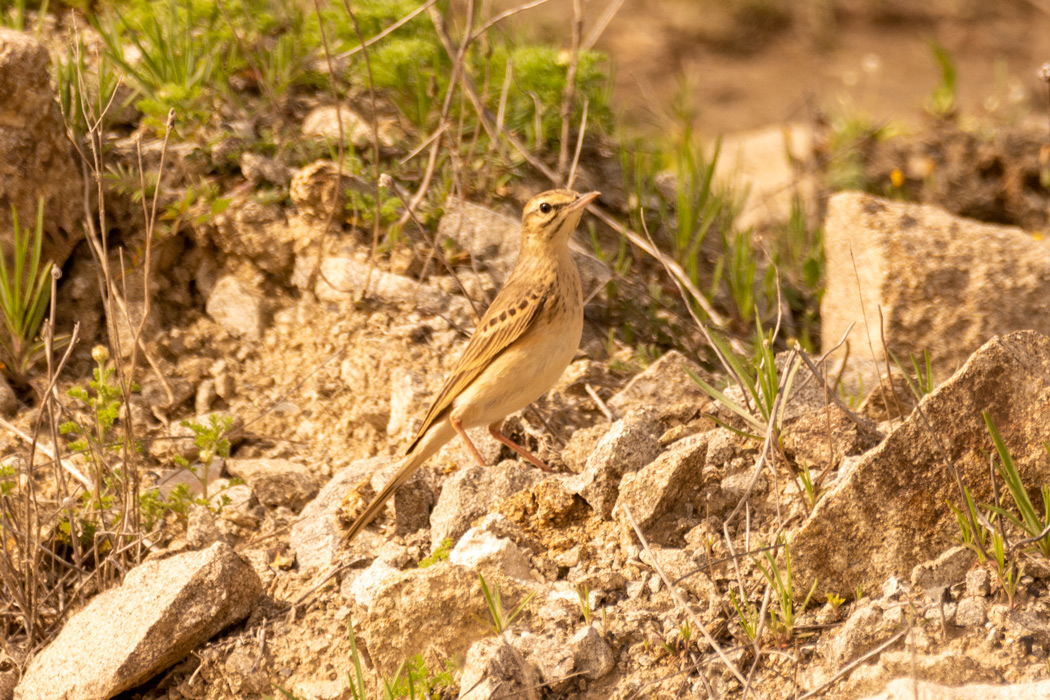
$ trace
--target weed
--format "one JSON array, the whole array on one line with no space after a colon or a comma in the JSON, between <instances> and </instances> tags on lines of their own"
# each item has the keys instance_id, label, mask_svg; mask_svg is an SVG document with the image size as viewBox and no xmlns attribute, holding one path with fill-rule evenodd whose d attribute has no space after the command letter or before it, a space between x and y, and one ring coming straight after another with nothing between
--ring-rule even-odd
<instances>
[{"instance_id":1,"label":"weed","mask_svg":"<svg viewBox=\"0 0 1050 700\"><path fill-rule=\"evenodd\" d=\"M435 564L441 561L447 560L452 547L454 543L452 538L444 538L434 550L429 555L418 562L418 568L426 568Z\"/></svg>"},{"instance_id":2,"label":"weed","mask_svg":"<svg viewBox=\"0 0 1050 700\"><path fill-rule=\"evenodd\" d=\"M756 638L758 632L760 620L760 610L745 595L738 599L736 592L730 589L730 597L737 614L737 619L747 636L749 641L753 642Z\"/></svg>"},{"instance_id":3,"label":"weed","mask_svg":"<svg viewBox=\"0 0 1050 700\"><path fill-rule=\"evenodd\" d=\"M983 416L996 448L999 458L998 473L1006 484L1010 495L1019 512L1020 516L998 506L986 506L989 510L1007 519L1026 533L1029 538L1034 539L1036 547L1043 558L1050 558L1050 535L1048 531L1050 524L1050 486L1043 486L1041 492L1043 503L1042 515L1037 511L1030 499L1014 462L999 432L987 411L982 411ZM1050 446L1044 447L1050 456Z\"/></svg>"},{"instance_id":4,"label":"weed","mask_svg":"<svg viewBox=\"0 0 1050 700\"><path fill-rule=\"evenodd\" d=\"M492 620L490 627L496 634L501 634L509 628L535 596L535 592L530 593L522 599L516 607L508 613L503 606L499 586L495 583L490 587L479 570L478 575L481 585L484 598Z\"/></svg>"},{"instance_id":5,"label":"weed","mask_svg":"<svg viewBox=\"0 0 1050 700\"><path fill-rule=\"evenodd\" d=\"M814 482L810 468L804 465L799 472L799 478L804 489L803 494L805 502L811 512L814 508L822 493Z\"/></svg>"},{"instance_id":6,"label":"weed","mask_svg":"<svg viewBox=\"0 0 1050 700\"><path fill-rule=\"evenodd\" d=\"M794 586L790 552L785 542L784 547L784 568L780 568L772 551L764 551L765 565L758 559L752 558L753 563L760 569L764 577L772 588L777 605L769 611L771 631L780 642L786 642L792 638L797 616L804 612L817 586L816 578L801 605L796 610L794 600Z\"/></svg>"},{"instance_id":7,"label":"weed","mask_svg":"<svg viewBox=\"0 0 1050 700\"><path fill-rule=\"evenodd\" d=\"M955 111L957 96L957 73L954 60L945 47L938 42L932 41L930 47L935 61L940 71L940 82L927 99L925 105L926 112L934 117L943 119L952 117Z\"/></svg>"},{"instance_id":8,"label":"weed","mask_svg":"<svg viewBox=\"0 0 1050 700\"><path fill-rule=\"evenodd\" d=\"M914 376L909 375L893 352L889 351L891 358L901 373L916 399L921 399L926 395L932 392L936 385L936 381L933 372L931 355L928 350L923 350L922 362L913 354L909 355Z\"/></svg>"},{"instance_id":9,"label":"weed","mask_svg":"<svg viewBox=\"0 0 1050 700\"><path fill-rule=\"evenodd\" d=\"M988 544L991 533L983 524L968 487L964 486L963 491L969 516L949 502L948 505L955 515L960 531L960 542L976 554L979 564L985 563Z\"/></svg>"},{"instance_id":10,"label":"weed","mask_svg":"<svg viewBox=\"0 0 1050 700\"><path fill-rule=\"evenodd\" d=\"M585 623L589 625L591 621L592 612L589 595L590 593L588 585L584 585L577 588L576 591L577 596Z\"/></svg>"},{"instance_id":11,"label":"weed","mask_svg":"<svg viewBox=\"0 0 1050 700\"><path fill-rule=\"evenodd\" d=\"M42 357L44 346L37 338L51 295L51 262L41 263L43 236L43 198L39 202L35 228L31 231L20 227L17 211L12 206L13 232L13 257L9 265L6 255L0 254L0 310L3 316L4 332L0 334L0 359L4 373L10 378L23 385L28 383L27 373L31 366Z\"/></svg>"},{"instance_id":12,"label":"weed","mask_svg":"<svg viewBox=\"0 0 1050 700\"><path fill-rule=\"evenodd\" d=\"M844 598L834 593L827 593L826 596L827 603L831 606L832 610L837 613L838 610L845 601Z\"/></svg>"}]
</instances>

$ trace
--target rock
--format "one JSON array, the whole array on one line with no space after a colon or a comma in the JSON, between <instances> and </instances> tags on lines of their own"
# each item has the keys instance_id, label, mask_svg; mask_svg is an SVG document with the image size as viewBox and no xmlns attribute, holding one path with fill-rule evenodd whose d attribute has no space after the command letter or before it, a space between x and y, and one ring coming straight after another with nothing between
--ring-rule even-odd
<instances>
[{"instance_id":1,"label":"rock","mask_svg":"<svg viewBox=\"0 0 1050 700\"><path fill-rule=\"evenodd\" d=\"M67 137L64 123L49 75L50 58L46 46L30 34L0 26L0 243L0 248L9 261L13 251L13 231L12 206L18 212L20 228L32 229L35 225L40 199L44 203L42 260L49 260L61 268L83 235L84 192L79 160Z\"/></svg>"},{"instance_id":2,"label":"rock","mask_svg":"<svg viewBox=\"0 0 1050 700\"><path fill-rule=\"evenodd\" d=\"M800 467L814 469L828 469L836 467L844 457L861 454L876 445L879 441L877 428L864 416L857 417L867 426L863 430L835 404L829 404L826 409L808 411L789 424L785 422L782 434L782 444L787 455Z\"/></svg>"},{"instance_id":3,"label":"rock","mask_svg":"<svg viewBox=\"0 0 1050 700\"><path fill-rule=\"evenodd\" d=\"M495 700L510 695L527 700L539 700L541 696L536 670L517 649L502 638L481 639L472 645L467 654L460 680L460 693L458 697L462 700Z\"/></svg>"},{"instance_id":4,"label":"rock","mask_svg":"<svg viewBox=\"0 0 1050 700\"><path fill-rule=\"evenodd\" d=\"M412 279L377 269L353 257L334 255L322 259L320 267L320 273L314 281L314 290L320 300L338 302L367 297L386 304L404 304L433 313L449 311L464 319L470 318L469 304L463 297L450 295L433 285L420 283ZM298 256L292 282L304 289L312 278L314 262L309 256Z\"/></svg>"},{"instance_id":5,"label":"rock","mask_svg":"<svg viewBox=\"0 0 1050 700\"><path fill-rule=\"evenodd\" d=\"M727 135L722 141L718 159L715 165L715 178L736 192L747 192L737 221L741 228L767 226L789 221L795 197L800 195L805 202L815 202L816 182L812 175L808 175L799 165L811 159L813 148L812 127L806 123L775 124L754 130Z\"/></svg>"},{"instance_id":6,"label":"rock","mask_svg":"<svg viewBox=\"0 0 1050 700\"><path fill-rule=\"evenodd\" d=\"M615 665L615 655L598 630L593 626L589 625L576 632L569 640L569 644L575 658L574 670L590 680L597 680L610 673Z\"/></svg>"},{"instance_id":7,"label":"rock","mask_svg":"<svg viewBox=\"0 0 1050 700\"><path fill-rule=\"evenodd\" d=\"M512 644L524 654L526 659L538 672L543 685L556 693L564 692L574 676L575 657L573 652L564 642L552 637L525 633L510 640Z\"/></svg>"},{"instance_id":8,"label":"rock","mask_svg":"<svg viewBox=\"0 0 1050 700\"><path fill-rule=\"evenodd\" d=\"M20 404L13 390L4 378L0 376L0 415L10 419L16 414Z\"/></svg>"},{"instance_id":9,"label":"rock","mask_svg":"<svg viewBox=\"0 0 1050 700\"><path fill-rule=\"evenodd\" d=\"M366 641L368 651L377 669L386 677L391 677L404 660L433 647L446 657L465 653L475 641L490 634L491 616L486 606L477 573L444 560L426 568L408 570L385 579L376 592L369 609L358 625L359 636ZM528 592L520 582L497 575L485 577L489 587L498 583L505 610L512 610Z\"/></svg>"},{"instance_id":10,"label":"rock","mask_svg":"<svg viewBox=\"0 0 1050 700\"><path fill-rule=\"evenodd\" d=\"M1044 680L1035 682L1006 685L980 684L972 684L957 686L950 686L906 677L896 679L887 684L885 690L875 695L868 696L863 700L913 700L916 696L926 700L1014 700L1018 698L1039 698L1050 697L1050 681Z\"/></svg>"},{"instance_id":11,"label":"rock","mask_svg":"<svg viewBox=\"0 0 1050 700\"><path fill-rule=\"evenodd\" d=\"M420 404L424 403L425 383L422 376L418 373L402 367L395 367L390 370L390 398L389 407L390 415L386 428L387 435L393 440L410 439L415 433L418 427L416 421L422 422L422 417L418 415Z\"/></svg>"},{"instance_id":12,"label":"rock","mask_svg":"<svg viewBox=\"0 0 1050 700\"><path fill-rule=\"evenodd\" d=\"M601 423L574 431L568 443L561 451L560 458L565 465L574 473L580 473L585 469L587 461L595 449L598 443L611 427L609 423Z\"/></svg>"},{"instance_id":13,"label":"rock","mask_svg":"<svg viewBox=\"0 0 1050 700\"><path fill-rule=\"evenodd\" d=\"M955 624L961 627L980 627L984 625L987 620L987 609L988 605L986 599L982 597L967 597L958 602L956 611Z\"/></svg>"},{"instance_id":14,"label":"rock","mask_svg":"<svg viewBox=\"0 0 1050 700\"><path fill-rule=\"evenodd\" d=\"M357 148L362 148L373 144L374 133L371 122L346 105L328 105L315 108L303 120L302 129L304 136L317 138L331 144L338 144L340 139L340 120L342 123L342 139ZM396 120L379 116L377 127L380 144L386 148L395 145L400 136L400 130Z\"/></svg>"},{"instance_id":15,"label":"rock","mask_svg":"<svg viewBox=\"0 0 1050 700\"><path fill-rule=\"evenodd\" d=\"M350 587L350 593L357 604L366 609L370 607L377 592L385 580L398 573L398 569L392 566L384 560L377 558L372 564L359 574L353 581Z\"/></svg>"},{"instance_id":16,"label":"rock","mask_svg":"<svg viewBox=\"0 0 1050 700\"><path fill-rule=\"evenodd\" d=\"M288 224L283 207L277 204L264 204L248 198L238 198L233 200L226 210L214 218L213 227L202 227L200 231L209 233L208 240L199 243L209 242L229 256L248 260L258 268L284 282L289 280L294 264L293 233Z\"/></svg>"},{"instance_id":17,"label":"rock","mask_svg":"<svg viewBox=\"0 0 1050 700\"><path fill-rule=\"evenodd\" d=\"M958 368L975 349L994 336L1025 328L1050 334L1050 311L1044 302L1046 281L1050 276L1050 255L1045 243L1035 240L1019 228L984 224L950 215L938 207L886 200L858 192L839 193L830 198L825 226L826 288L821 310L823 344L828 347L838 342L852 322L856 324L848 337L853 348L863 348L863 357L869 361L868 338L873 338L875 360L884 359L877 309L881 309L886 347L910 370L909 356L929 350L935 370L942 377ZM861 306L868 310L866 328Z\"/></svg>"},{"instance_id":18,"label":"rock","mask_svg":"<svg viewBox=\"0 0 1050 700\"><path fill-rule=\"evenodd\" d=\"M451 476L445 483L430 518L432 547L436 548L444 538L451 538L454 542L469 529L474 520L488 512L492 506L518 492L531 487L542 479L543 474L537 468L516 461L506 460L493 467L481 467L476 465L460 470Z\"/></svg>"},{"instance_id":19,"label":"rock","mask_svg":"<svg viewBox=\"0 0 1050 700\"><path fill-rule=\"evenodd\" d=\"M68 700L108 698L139 685L177 661L224 628L245 618L261 592L261 584L255 572L228 546L218 542L207 549L144 563L129 572L122 585L100 594L67 621L57 638L31 661L15 692L16 700L50 700L59 696Z\"/></svg>"},{"instance_id":20,"label":"rock","mask_svg":"<svg viewBox=\"0 0 1050 700\"><path fill-rule=\"evenodd\" d=\"M677 351L669 351L654 362L645 370L637 375L621 390L607 401L607 405L616 415L622 415L631 408L639 406L665 407L684 401L694 401L698 404L708 401L707 397L696 383L691 379L686 370L691 371L705 380L711 380L710 376L700 367Z\"/></svg>"},{"instance_id":21,"label":"rock","mask_svg":"<svg viewBox=\"0 0 1050 700\"><path fill-rule=\"evenodd\" d=\"M817 649L827 661L830 668L839 668L852 661L881 644L892 635L894 630L888 627L878 606L870 600L854 609L844 624L835 632L821 637Z\"/></svg>"},{"instance_id":22,"label":"rock","mask_svg":"<svg viewBox=\"0 0 1050 700\"><path fill-rule=\"evenodd\" d=\"M308 165L297 172L292 178L289 190L290 197L297 213L308 221L316 223L327 223L330 218L338 222L337 214L345 204L346 199L345 194L346 184L341 188L337 188L337 183L340 179L336 164L327 160L319 160ZM343 181L347 179L344 173Z\"/></svg>"},{"instance_id":23,"label":"rock","mask_svg":"<svg viewBox=\"0 0 1050 700\"><path fill-rule=\"evenodd\" d=\"M384 457L375 457L356 461L338 473L322 487L315 498L303 508L298 520L292 526L289 541L290 548L295 552L300 568L304 570L317 567L327 567L335 560L342 549L341 545L343 534L336 519L335 513L346 498L363 480L370 480L375 472L389 466L391 459Z\"/></svg>"},{"instance_id":24,"label":"rock","mask_svg":"<svg viewBox=\"0 0 1050 700\"><path fill-rule=\"evenodd\" d=\"M653 531L660 520L671 513L685 500L690 498L703 484L702 471L707 445L706 434L689 436L672 445L654 461L637 472L628 473L621 482L619 495L614 514L619 521L630 529L630 523L623 511L623 507L628 507L641 529L650 537L655 537Z\"/></svg>"},{"instance_id":25,"label":"rock","mask_svg":"<svg viewBox=\"0 0 1050 700\"><path fill-rule=\"evenodd\" d=\"M291 174L287 167L278 160L245 150L241 155L240 162L241 171L246 180L257 187L265 182L282 187L289 186Z\"/></svg>"},{"instance_id":26,"label":"rock","mask_svg":"<svg viewBox=\"0 0 1050 700\"><path fill-rule=\"evenodd\" d=\"M207 506L193 506L187 520L186 541L191 549L200 550L220 541L229 544L219 528L214 515Z\"/></svg>"},{"instance_id":27,"label":"rock","mask_svg":"<svg viewBox=\"0 0 1050 700\"><path fill-rule=\"evenodd\" d=\"M953 544L959 527L946 502L962 505L962 496L944 458L948 459L978 503L991 501L987 455L995 450L981 413L988 410L1013 456L1025 484L1048 483L1050 476L1042 443L1050 440L1050 338L1026 330L991 340L976 352L956 374L923 399L917 410L876 448L863 455L854 466L836 482L790 541L797 590L807 590L816 577L818 597L857 589L877 590L888 575L905 578L917 564L932 558Z\"/></svg>"},{"instance_id":28,"label":"rock","mask_svg":"<svg viewBox=\"0 0 1050 700\"><path fill-rule=\"evenodd\" d=\"M973 551L964 546L959 545L946 550L933 560L924 562L916 566L912 571L910 580L914 586L927 590L942 588L962 580L975 561L976 557Z\"/></svg>"},{"instance_id":29,"label":"rock","mask_svg":"<svg viewBox=\"0 0 1050 700\"><path fill-rule=\"evenodd\" d=\"M263 312L261 300L255 290L250 288L238 278L229 275L219 278L207 300L206 309L208 315L232 335L242 337L248 340L260 340L263 329Z\"/></svg>"},{"instance_id":30,"label":"rock","mask_svg":"<svg viewBox=\"0 0 1050 700\"><path fill-rule=\"evenodd\" d=\"M596 513L607 519L611 514L619 492L619 485L624 473L636 471L655 459L662 450L658 440L662 428L651 411L639 411L615 422L596 445L585 463L583 471L565 483L568 489L584 498Z\"/></svg>"},{"instance_id":31,"label":"rock","mask_svg":"<svg viewBox=\"0 0 1050 700\"><path fill-rule=\"evenodd\" d=\"M372 131L368 121L346 105L328 105L315 108L302 120L302 132L304 136L320 138L329 143L338 144L340 139L359 148L366 146L371 142Z\"/></svg>"},{"instance_id":32,"label":"rock","mask_svg":"<svg viewBox=\"0 0 1050 700\"><path fill-rule=\"evenodd\" d=\"M319 488L317 479L306 467L286 459L231 459L226 461L226 469L229 474L241 478L249 484L261 504L270 508L286 507L297 513L317 494Z\"/></svg>"},{"instance_id":33,"label":"rock","mask_svg":"<svg viewBox=\"0 0 1050 700\"><path fill-rule=\"evenodd\" d=\"M966 573L965 578L965 591L964 595L970 597L984 597L990 594L990 574L988 570L984 569L974 569Z\"/></svg>"},{"instance_id":34,"label":"rock","mask_svg":"<svg viewBox=\"0 0 1050 700\"><path fill-rule=\"evenodd\" d=\"M690 595L702 606L702 610L713 611L719 610L721 603L721 596L717 587L684 550L676 548L667 548L654 545L650 548L651 553L643 551L640 558L642 562L653 568L655 574L658 567L672 582L676 582L675 587L683 590Z\"/></svg>"},{"instance_id":35,"label":"rock","mask_svg":"<svg viewBox=\"0 0 1050 700\"><path fill-rule=\"evenodd\" d=\"M437 233L440 239L451 239L476 260L483 261L498 283L502 283L512 268L516 258L520 241L520 219L497 212L484 206L452 198L446 205L446 211L439 223Z\"/></svg>"},{"instance_id":36,"label":"rock","mask_svg":"<svg viewBox=\"0 0 1050 700\"><path fill-rule=\"evenodd\" d=\"M531 567L527 553L510 540L498 537L488 530L474 526L463 535L449 555L449 561L470 570L489 569L497 570L507 576L525 581L531 580Z\"/></svg>"}]
</instances>

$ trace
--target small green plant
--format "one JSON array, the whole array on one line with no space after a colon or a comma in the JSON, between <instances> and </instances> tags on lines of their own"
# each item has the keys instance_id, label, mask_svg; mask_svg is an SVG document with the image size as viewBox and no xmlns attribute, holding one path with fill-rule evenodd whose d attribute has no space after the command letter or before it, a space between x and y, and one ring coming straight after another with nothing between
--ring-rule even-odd
<instances>
[{"instance_id":1,"label":"small green plant","mask_svg":"<svg viewBox=\"0 0 1050 700\"><path fill-rule=\"evenodd\" d=\"M968 512L964 512L949 502L948 505L955 515L960 531L960 542L969 549L975 553L981 565L986 561L986 554L991 533L983 524L974 501L968 487L963 487L966 506Z\"/></svg>"},{"instance_id":2,"label":"small green plant","mask_svg":"<svg viewBox=\"0 0 1050 700\"><path fill-rule=\"evenodd\" d=\"M717 401L743 420L748 428L743 431L714 418L715 422L753 440L762 441L771 423L778 428L779 415L774 415L777 397L781 391L789 392L799 365L798 361L789 369L782 386L776 365L772 334L767 335L763 329L760 321L756 316L756 353L754 358L746 358L736 353L728 342L712 333L711 338L734 375L739 381L745 393L745 405L741 405L688 369L686 371L692 379L708 396Z\"/></svg>"},{"instance_id":3,"label":"small green plant","mask_svg":"<svg viewBox=\"0 0 1050 700\"><path fill-rule=\"evenodd\" d=\"M418 654L400 665L393 681L384 683L384 698L400 698L436 700L451 696L450 691L455 688L454 676L455 666L451 660L446 660L446 668L441 672L433 673L427 668L422 655Z\"/></svg>"},{"instance_id":4,"label":"small green plant","mask_svg":"<svg viewBox=\"0 0 1050 700\"><path fill-rule=\"evenodd\" d=\"M863 599L865 594L864 593L862 584L858 584L854 592L854 600L859 601Z\"/></svg>"},{"instance_id":5,"label":"small green plant","mask_svg":"<svg viewBox=\"0 0 1050 700\"><path fill-rule=\"evenodd\" d=\"M1007 598L1008 604L1012 609L1021 573L1016 557L1007 554L1004 537L997 531L992 533L992 548L993 556L996 566L996 575Z\"/></svg>"},{"instance_id":6,"label":"small green plant","mask_svg":"<svg viewBox=\"0 0 1050 700\"><path fill-rule=\"evenodd\" d=\"M844 598L834 593L826 593L826 599L828 603L831 607L833 611L837 613L838 610L845 601Z\"/></svg>"},{"instance_id":7,"label":"small green plant","mask_svg":"<svg viewBox=\"0 0 1050 700\"><path fill-rule=\"evenodd\" d=\"M27 374L31 366L43 356L44 344L37 339L51 295L51 262L41 263L43 240L43 199L38 204L36 224L32 231L20 227L17 211L12 206L13 234L13 257L9 264L6 255L0 254L0 310L3 316L4 332L0 334L0 360L3 364L3 371L10 378L23 385L28 381Z\"/></svg>"},{"instance_id":8,"label":"small green plant","mask_svg":"<svg viewBox=\"0 0 1050 700\"><path fill-rule=\"evenodd\" d=\"M954 60L946 48L935 40L930 47L935 61L940 71L940 82L926 101L925 107L927 112L932 116L943 119L952 117L955 113L957 94L957 73Z\"/></svg>"},{"instance_id":9,"label":"small green plant","mask_svg":"<svg viewBox=\"0 0 1050 700\"><path fill-rule=\"evenodd\" d=\"M575 589L585 623L589 625L591 621L591 617L592 613L589 594L590 594L589 588L586 584Z\"/></svg>"},{"instance_id":10,"label":"small green plant","mask_svg":"<svg viewBox=\"0 0 1050 700\"><path fill-rule=\"evenodd\" d=\"M936 385L936 381L933 372L931 356L928 350L923 350L921 361L913 354L909 355L913 373L911 377L902 364L893 352L889 351L890 356L896 366L903 376L915 398L920 400L926 395L932 392Z\"/></svg>"},{"instance_id":11,"label":"small green plant","mask_svg":"<svg viewBox=\"0 0 1050 700\"><path fill-rule=\"evenodd\" d=\"M1029 496L1014 462L998 430L987 411L983 411L983 416L996 448L999 458L998 474L1008 486L1008 492L1021 516L998 506L987 506L989 510L1007 519L1023 531L1031 538L1036 538L1035 545L1039 553L1045 558L1050 558L1050 533L1039 537L1050 525L1050 487L1043 485L1041 492L1043 508L1041 513L1037 511ZM1050 456L1050 446L1044 447Z\"/></svg>"},{"instance_id":12,"label":"small green plant","mask_svg":"<svg viewBox=\"0 0 1050 700\"><path fill-rule=\"evenodd\" d=\"M738 598L735 591L730 588L730 597L738 617L738 621L743 629L749 641L753 642L756 638L758 632L760 620L760 609L755 605L744 595Z\"/></svg>"},{"instance_id":13,"label":"small green plant","mask_svg":"<svg viewBox=\"0 0 1050 700\"><path fill-rule=\"evenodd\" d=\"M775 636L782 644L792 639L797 616L804 612L817 586L816 578L801 605L796 609L794 601L794 584L789 547L784 542L784 564L783 569L778 565L773 551L764 551L765 565L758 559L752 558L753 563L758 567L773 590L776 606L769 611L770 628Z\"/></svg>"},{"instance_id":14,"label":"small green plant","mask_svg":"<svg viewBox=\"0 0 1050 700\"><path fill-rule=\"evenodd\" d=\"M496 634L501 634L509 628L535 596L535 592L530 593L522 599L516 607L508 613L503 606L500 591L498 584L488 585L480 571L478 575L481 585L484 598L492 620L490 627Z\"/></svg>"},{"instance_id":15,"label":"small green plant","mask_svg":"<svg viewBox=\"0 0 1050 700\"><path fill-rule=\"evenodd\" d=\"M799 478L804 489L803 494L804 500L810 511L814 509L822 493L817 484L814 483L811 470L808 465L802 467L799 472Z\"/></svg>"},{"instance_id":16,"label":"small green plant","mask_svg":"<svg viewBox=\"0 0 1050 700\"><path fill-rule=\"evenodd\" d=\"M417 565L418 568L426 568L442 561L447 560L450 552L454 543L452 538L444 538L434 550L430 554L419 561Z\"/></svg>"}]
</instances>

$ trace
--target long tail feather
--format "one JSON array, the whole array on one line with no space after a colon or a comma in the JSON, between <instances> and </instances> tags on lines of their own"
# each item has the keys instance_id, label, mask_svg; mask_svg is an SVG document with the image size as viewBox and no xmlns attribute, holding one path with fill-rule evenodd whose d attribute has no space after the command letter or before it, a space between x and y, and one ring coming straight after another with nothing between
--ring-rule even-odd
<instances>
[{"instance_id":1,"label":"long tail feather","mask_svg":"<svg viewBox=\"0 0 1050 700\"><path fill-rule=\"evenodd\" d=\"M417 442L413 450L407 454L397 472L369 504L363 512L351 526L344 538L344 542L349 542L380 513L386 502L427 460L455 435L454 431L447 418L431 426L422 439Z\"/></svg>"}]
</instances>

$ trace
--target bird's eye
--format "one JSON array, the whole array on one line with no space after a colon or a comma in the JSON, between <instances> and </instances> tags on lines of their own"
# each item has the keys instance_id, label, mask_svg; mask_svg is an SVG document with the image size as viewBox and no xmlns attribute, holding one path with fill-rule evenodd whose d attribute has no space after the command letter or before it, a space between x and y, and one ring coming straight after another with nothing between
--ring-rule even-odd
<instances>
[{"instance_id":1,"label":"bird's eye","mask_svg":"<svg viewBox=\"0 0 1050 700\"><path fill-rule=\"evenodd\" d=\"M545 214L547 214L551 212L553 208L551 204L547 202L544 202L539 205L539 211Z\"/></svg>"}]
</instances>

